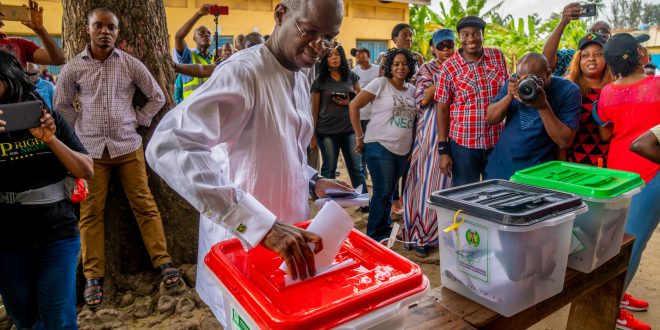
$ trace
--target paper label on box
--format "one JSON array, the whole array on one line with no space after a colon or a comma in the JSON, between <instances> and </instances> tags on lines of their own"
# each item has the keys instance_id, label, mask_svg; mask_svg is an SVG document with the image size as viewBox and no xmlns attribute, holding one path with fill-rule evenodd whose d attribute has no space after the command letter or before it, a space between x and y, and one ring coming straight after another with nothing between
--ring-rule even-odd
<instances>
[{"instance_id":1,"label":"paper label on box","mask_svg":"<svg viewBox=\"0 0 660 330\"><path fill-rule=\"evenodd\" d=\"M237 328L241 330L250 330L249 326L247 324L240 315L233 307L232 310L232 321Z\"/></svg>"},{"instance_id":2,"label":"paper label on box","mask_svg":"<svg viewBox=\"0 0 660 330\"><path fill-rule=\"evenodd\" d=\"M456 248L456 254L458 270L471 277L487 284L489 283L489 235L488 228L473 222L466 220L458 229L458 245Z\"/></svg>"}]
</instances>

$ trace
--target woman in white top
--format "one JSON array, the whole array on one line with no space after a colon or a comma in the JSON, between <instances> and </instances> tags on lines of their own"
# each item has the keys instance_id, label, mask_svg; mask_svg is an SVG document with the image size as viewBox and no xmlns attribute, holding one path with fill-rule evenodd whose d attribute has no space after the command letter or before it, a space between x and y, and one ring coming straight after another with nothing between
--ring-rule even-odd
<instances>
[{"instance_id":1,"label":"woman in white top","mask_svg":"<svg viewBox=\"0 0 660 330\"><path fill-rule=\"evenodd\" d=\"M366 86L349 105L351 123L356 135L356 151L364 154L368 168L372 176L373 192L369 208L370 212L368 220L367 233L370 237L378 241L389 237L391 229L391 222L390 213L392 204L391 197L397 181L401 178L413 140L413 127L416 110L414 93L415 87L408 82L415 74L415 59L409 50L398 48L391 49L385 57L383 64L384 75L376 79ZM365 136L360 124L359 109L370 103L372 107L371 119L367 127Z\"/></svg>"}]
</instances>

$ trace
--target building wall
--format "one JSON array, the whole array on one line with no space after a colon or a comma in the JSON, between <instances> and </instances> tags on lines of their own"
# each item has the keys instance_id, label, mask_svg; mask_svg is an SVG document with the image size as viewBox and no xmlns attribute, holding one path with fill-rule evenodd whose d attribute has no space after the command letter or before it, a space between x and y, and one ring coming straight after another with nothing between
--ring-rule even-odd
<instances>
[{"instance_id":1,"label":"building wall","mask_svg":"<svg viewBox=\"0 0 660 330\"><path fill-rule=\"evenodd\" d=\"M244 34L255 31L264 34L270 34L274 26L273 9L279 1L273 0L221 0L217 1L199 0L164 0L166 11L168 29L170 37L170 47L173 47L173 37L179 27L187 21L203 3L215 2L220 5L226 5L230 7L229 16L221 16L219 22L220 35L229 36ZM345 0L345 16L339 38L347 51L356 45L356 40L381 40L389 42L389 47L394 45L389 39L392 27L398 23L409 21L408 3L389 3L385 4L375 0ZM53 35L58 37L61 33L62 9L61 0L41 0L40 5L44 7L45 28ZM17 22L5 22L4 33L11 35L32 35L32 31ZM202 24L214 31L213 16L207 16L199 20L198 25ZM13 5L27 4L27 0L3 0L2 4ZM189 45L194 45L191 33L186 39Z\"/></svg>"}]
</instances>

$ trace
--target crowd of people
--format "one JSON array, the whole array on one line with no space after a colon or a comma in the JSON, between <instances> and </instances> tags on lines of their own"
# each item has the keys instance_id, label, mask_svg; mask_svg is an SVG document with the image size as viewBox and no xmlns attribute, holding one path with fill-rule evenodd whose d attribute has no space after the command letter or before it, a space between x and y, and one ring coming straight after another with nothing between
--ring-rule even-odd
<instances>
[{"instance_id":1,"label":"crowd of people","mask_svg":"<svg viewBox=\"0 0 660 330\"><path fill-rule=\"evenodd\" d=\"M153 266L159 272L166 287L176 286L181 278L169 255L159 211L147 185L147 164L200 213L199 266L214 243L236 236L247 250L259 244L280 254L295 280L315 274L314 254L322 249L320 237L291 225L308 218L308 197L324 197L328 188L347 190L372 182L370 205L359 209L368 213L367 235L379 242L391 237L393 213L403 214L404 227L399 239L423 258L438 245L437 215L425 203L432 192L489 179L508 179L516 171L555 159L639 173L647 185L632 199L626 231L636 236L626 282L626 289L635 275L643 252L660 219L658 173L660 165L660 83L643 45L648 35L612 34L608 23L594 22L575 50L558 48L565 27L580 16L580 4L570 4L563 9L561 22L549 36L541 53L528 53L520 59L511 75L502 50L484 47L487 23L477 16L466 16L454 27L437 29L429 42L432 58L426 62L423 55L413 50L414 28L401 22L390 32L394 47L374 60L368 48L353 48L354 68L337 37L341 29L344 2L336 0L284 0L274 8L275 27L270 37L251 32L213 50L211 30L196 23L209 13L210 4L202 6L174 35L175 107L162 119L145 149L135 128L148 125L165 104L165 95L144 64L116 46L121 22L110 9L96 8L87 15L90 44L68 61L43 26L43 9L31 0L31 21L24 23L42 40L43 48L25 39L0 36L0 106L34 100L44 102L39 128L5 132L6 122L0 120L0 169L11 174L0 190L0 212L20 221L8 222L0 240L0 292L8 313L17 327L76 328L75 274L79 253L86 282L83 294L86 305L96 307L104 302L105 254L103 216L111 173L116 172L136 219ZM210 271L201 266L197 273L197 290L222 324L225 317L222 296ZM624 293L618 323L632 329L649 329L626 310L647 310L646 302ZM69 182L85 178L89 196L80 203L80 222L75 217ZM341 152L352 185L335 179ZM39 65L63 65L57 80ZM146 97L146 104L138 108L131 104L137 89ZM189 48L185 38L192 32L195 48ZM523 84L534 86L531 94L520 92Z\"/></svg>"}]
</instances>

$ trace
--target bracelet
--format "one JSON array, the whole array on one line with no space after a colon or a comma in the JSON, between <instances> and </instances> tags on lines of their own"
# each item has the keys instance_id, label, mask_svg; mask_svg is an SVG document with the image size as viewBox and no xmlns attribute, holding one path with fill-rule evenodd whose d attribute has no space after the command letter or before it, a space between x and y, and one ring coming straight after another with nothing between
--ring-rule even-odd
<instances>
[{"instance_id":1,"label":"bracelet","mask_svg":"<svg viewBox=\"0 0 660 330\"><path fill-rule=\"evenodd\" d=\"M448 155L450 152L450 145L449 141L444 141L446 142L438 142L438 153L441 155Z\"/></svg>"},{"instance_id":2,"label":"bracelet","mask_svg":"<svg viewBox=\"0 0 660 330\"><path fill-rule=\"evenodd\" d=\"M313 175L309 182L309 192L310 194L313 198L315 200L319 198L316 194L315 191L315 187L318 181L322 179L324 179L324 177L317 173Z\"/></svg>"},{"instance_id":3,"label":"bracelet","mask_svg":"<svg viewBox=\"0 0 660 330\"><path fill-rule=\"evenodd\" d=\"M363 140L365 136L366 135L359 135L361 136L356 136L356 139L359 140Z\"/></svg>"}]
</instances>

